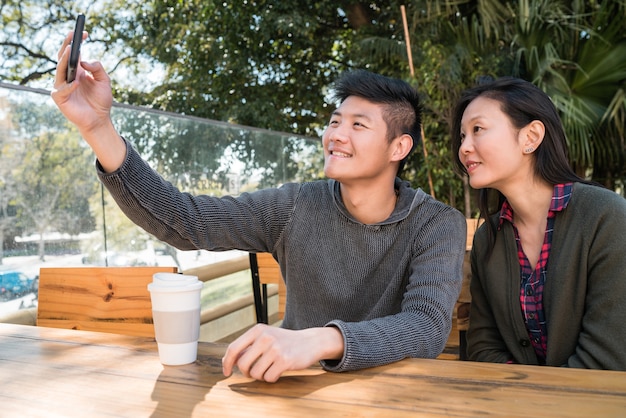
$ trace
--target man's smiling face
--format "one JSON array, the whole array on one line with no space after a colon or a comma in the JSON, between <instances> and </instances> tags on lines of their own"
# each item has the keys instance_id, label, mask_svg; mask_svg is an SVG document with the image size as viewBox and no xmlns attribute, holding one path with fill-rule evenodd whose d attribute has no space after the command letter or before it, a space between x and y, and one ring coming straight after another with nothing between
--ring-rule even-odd
<instances>
[{"instance_id":1,"label":"man's smiling face","mask_svg":"<svg viewBox=\"0 0 626 418\"><path fill-rule=\"evenodd\" d=\"M383 105L373 103L365 99L354 96L348 96L332 115L322 137L324 150L325 161L324 172L327 177L343 182L353 179L364 179L378 176L384 170L389 168L389 155L391 147L387 137L387 125L383 117Z\"/></svg>"}]
</instances>

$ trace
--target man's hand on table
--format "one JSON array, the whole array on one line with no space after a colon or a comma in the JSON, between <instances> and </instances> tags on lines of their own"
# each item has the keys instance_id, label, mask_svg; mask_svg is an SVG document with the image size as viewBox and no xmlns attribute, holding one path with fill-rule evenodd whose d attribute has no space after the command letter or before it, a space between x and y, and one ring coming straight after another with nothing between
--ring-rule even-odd
<instances>
[{"instance_id":1,"label":"man's hand on table","mask_svg":"<svg viewBox=\"0 0 626 418\"><path fill-rule=\"evenodd\" d=\"M302 370L322 360L340 359L343 355L344 349L344 342L340 331L334 327L323 327L300 330L290 330L263 324L257 324L230 344L222 360L223 373L227 376L231 375L235 366L246 376L259 380L269 382L276 382L285 371L294 370Z\"/></svg>"}]
</instances>

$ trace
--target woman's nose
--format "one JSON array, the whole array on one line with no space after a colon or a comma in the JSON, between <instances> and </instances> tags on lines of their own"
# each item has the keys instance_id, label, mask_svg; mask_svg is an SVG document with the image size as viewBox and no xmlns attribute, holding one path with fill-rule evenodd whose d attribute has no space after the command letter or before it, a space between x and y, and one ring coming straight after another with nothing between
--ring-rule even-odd
<instances>
[{"instance_id":1,"label":"woman's nose","mask_svg":"<svg viewBox=\"0 0 626 418\"><path fill-rule=\"evenodd\" d=\"M466 135L461 141L461 143L459 149L459 154L465 154L472 150L471 138L470 140Z\"/></svg>"}]
</instances>

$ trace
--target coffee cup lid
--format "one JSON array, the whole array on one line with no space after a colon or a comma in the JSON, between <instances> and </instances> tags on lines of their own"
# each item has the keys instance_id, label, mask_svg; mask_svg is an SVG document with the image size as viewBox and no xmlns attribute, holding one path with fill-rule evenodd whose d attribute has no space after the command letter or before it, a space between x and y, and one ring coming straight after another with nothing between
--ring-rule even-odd
<instances>
[{"instance_id":1,"label":"coffee cup lid","mask_svg":"<svg viewBox=\"0 0 626 418\"><path fill-rule=\"evenodd\" d=\"M155 273L153 276L153 282L148 285L148 290L151 291L155 290L168 292L195 290L198 288L202 287L202 282L198 280L198 276L187 275L172 273Z\"/></svg>"}]
</instances>

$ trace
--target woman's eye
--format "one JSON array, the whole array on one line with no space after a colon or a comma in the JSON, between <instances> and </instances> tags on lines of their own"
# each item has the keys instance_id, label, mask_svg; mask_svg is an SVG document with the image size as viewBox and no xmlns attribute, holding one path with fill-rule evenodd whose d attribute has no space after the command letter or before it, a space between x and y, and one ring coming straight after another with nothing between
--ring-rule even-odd
<instances>
[{"instance_id":1,"label":"woman's eye","mask_svg":"<svg viewBox=\"0 0 626 418\"><path fill-rule=\"evenodd\" d=\"M475 126L473 129L474 132L478 132L483 129L481 128L483 127L477 126Z\"/></svg>"}]
</instances>

